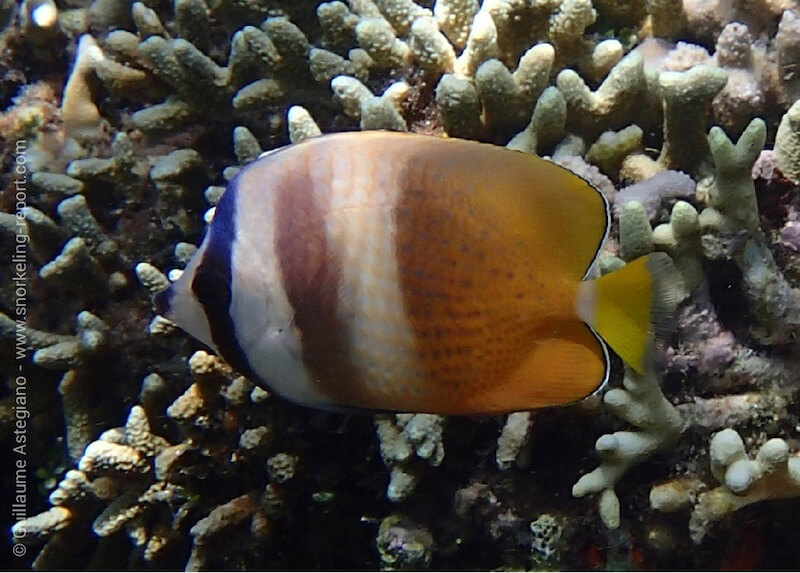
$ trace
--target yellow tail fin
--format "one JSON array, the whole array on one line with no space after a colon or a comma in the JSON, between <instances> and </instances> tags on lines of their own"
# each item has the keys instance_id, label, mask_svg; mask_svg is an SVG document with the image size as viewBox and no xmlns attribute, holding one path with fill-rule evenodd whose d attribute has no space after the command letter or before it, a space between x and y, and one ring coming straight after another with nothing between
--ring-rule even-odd
<instances>
[{"instance_id":1,"label":"yellow tail fin","mask_svg":"<svg viewBox=\"0 0 800 573\"><path fill-rule=\"evenodd\" d=\"M674 309L684 296L685 291L681 275L667 254L658 252L636 259L617 270L588 283L590 300L586 320L623 360L637 371L643 373L651 367L654 355L653 351L656 345L664 340L670 329Z\"/></svg>"}]
</instances>

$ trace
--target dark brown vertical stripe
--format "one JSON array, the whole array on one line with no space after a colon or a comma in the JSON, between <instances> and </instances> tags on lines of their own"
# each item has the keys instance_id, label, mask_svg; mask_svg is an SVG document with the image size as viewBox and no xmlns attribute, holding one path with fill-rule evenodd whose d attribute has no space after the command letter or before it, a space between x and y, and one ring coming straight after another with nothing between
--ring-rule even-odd
<instances>
[{"instance_id":1,"label":"dark brown vertical stripe","mask_svg":"<svg viewBox=\"0 0 800 573\"><path fill-rule=\"evenodd\" d=\"M319 389L337 403L352 405L355 393L355 378L349 345L349 333L337 316L339 283L341 279L341 262L327 240L325 221L326 206L319 204L314 195L313 183L307 163L299 166L277 183L275 203L275 250L287 298L294 313L294 323L300 332L304 363L310 370ZM318 157L309 158L305 155L296 160L300 162L325 160Z\"/></svg>"}]
</instances>

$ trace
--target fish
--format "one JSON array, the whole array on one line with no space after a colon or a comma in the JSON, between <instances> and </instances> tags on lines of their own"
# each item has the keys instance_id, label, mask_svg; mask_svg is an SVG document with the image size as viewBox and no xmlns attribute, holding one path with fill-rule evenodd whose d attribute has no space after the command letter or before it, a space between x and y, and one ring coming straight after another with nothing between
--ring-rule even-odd
<instances>
[{"instance_id":1,"label":"fish","mask_svg":"<svg viewBox=\"0 0 800 573\"><path fill-rule=\"evenodd\" d=\"M654 368L656 349L668 332L681 287L680 275L666 253L651 253L593 281L587 278L610 230L609 203L596 188L572 172L534 155L479 142L414 134L377 131L333 133L268 152L242 169L226 186L201 245L179 278L153 300L157 312L218 353L238 372L277 395L302 405L330 410L423 412L447 415L497 414L574 403L601 388L610 375L609 347L639 373Z\"/></svg>"}]
</instances>

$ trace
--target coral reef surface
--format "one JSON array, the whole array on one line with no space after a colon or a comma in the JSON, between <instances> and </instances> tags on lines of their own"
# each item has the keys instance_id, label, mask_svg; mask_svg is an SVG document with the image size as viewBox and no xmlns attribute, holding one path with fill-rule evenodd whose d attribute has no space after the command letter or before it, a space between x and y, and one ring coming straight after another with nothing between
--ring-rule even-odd
<instances>
[{"instance_id":1,"label":"coral reef surface","mask_svg":"<svg viewBox=\"0 0 800 573\"><path fill-rule=\"evenodd\" d=\"M0 479L11 509L1 521L2 564L13 569L632 569L790 569L800 567L796 515L800 505L800 190L800 7L795 0L614 2L607 0L141 0L0 0L0 203L0 443ZM592 182L613 205L611 234L594 272L604 274L649 251L667 251L683 274L687 288L656 375L640 376L615 359L609 387L575 405L501 417L449 418L416 413L344 414L308 410L269 395L152 311L151 296L177 278L195 250L228 180L262 153L324 132L382 129L475 139L548 158Z\"/></svg>"}]
</instances>

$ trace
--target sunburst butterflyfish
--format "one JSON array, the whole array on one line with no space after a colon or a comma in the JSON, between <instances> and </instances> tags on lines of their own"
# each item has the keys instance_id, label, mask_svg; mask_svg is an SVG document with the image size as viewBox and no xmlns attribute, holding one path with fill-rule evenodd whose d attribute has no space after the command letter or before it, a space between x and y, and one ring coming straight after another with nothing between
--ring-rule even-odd
<instances>
[{"instance_id":1,"label":"sunburst butterflyfish","mask_svg":"<svg viewBox=\"0 0 800 573\"><path fill-rule=\"evenodd\" d=\"M317 137L266 154L241 170L220 200L205 238L180 278L156 298L157 311L212 348L242 374L289 400L310 406L450 414L494 414L574 402L594 392L609 376L607 343L636 371L651 369L654 345L668 326L680 289L680 276L666 253L653 253L595 280L585 280L609 230L609 207L603 195L576 174L533 155L471 141L385 132L354 132Z\"/></svg>"}]
</instances>

